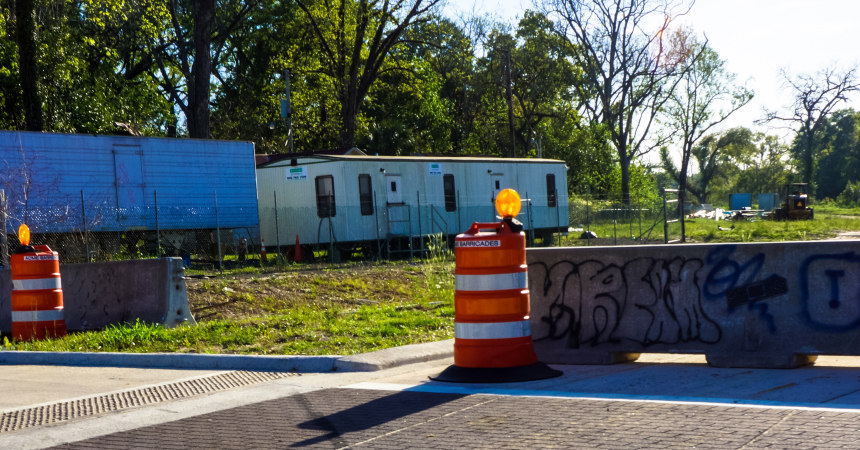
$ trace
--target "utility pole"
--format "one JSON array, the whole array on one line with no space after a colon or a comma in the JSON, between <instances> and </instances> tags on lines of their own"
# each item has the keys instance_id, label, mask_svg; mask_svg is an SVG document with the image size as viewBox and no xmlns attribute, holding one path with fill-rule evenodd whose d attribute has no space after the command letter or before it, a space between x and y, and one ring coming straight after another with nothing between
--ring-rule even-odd
<instances>
[{"instance_id":1,"label":"utility pole","mask_svg":"<svg viewBox=\"0 0 860 450\"><path fill-rule=\"evenodd\" d=\"M291 104L290 81L290 70L286 69L284 73L285 87L285 98L281 98L281 117L285 120L287 128L287 145L289 154L294 152L293 141L293 131L291 117Z\"/></svg>"},{"instance_id":2,"label":"utility pole","mask_svg":"<svg viewBox=\"0 0 860 450\"><path fill-rule=\"evenodd\" d=\"M510 147L509 156L514 159L515 155L515 134L512 99L511 74L511 60L510 49L504 50L505 56L505 73L506 95L508 114L508 120L510 135Z\"/></svg>"}]
</instances>

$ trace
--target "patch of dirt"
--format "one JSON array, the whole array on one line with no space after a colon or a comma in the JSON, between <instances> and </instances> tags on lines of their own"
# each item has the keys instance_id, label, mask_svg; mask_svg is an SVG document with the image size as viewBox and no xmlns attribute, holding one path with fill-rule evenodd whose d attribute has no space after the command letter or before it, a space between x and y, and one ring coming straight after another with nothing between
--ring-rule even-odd
<instances>
[{"instance_id":1,"label":"patch of dirt","mask_svg":"<svg viewBox=\"0 0 860 450\"><path fill-rule=\"evenodd\" d=\"M243 273L209 277L190 277L186 280L187 292L190 309L196 320L236 319L286 311L292 306L313 304L322 308L333 303L357 305L390 302L411 303L414 290L424 285L425 270L448 270L448 268L434 269L406 263L398 264L383 263L379 264L366 263L335 266L324 264L290 267L281 272L258 273L254 274Z\"/></svg>"}]
</instances>

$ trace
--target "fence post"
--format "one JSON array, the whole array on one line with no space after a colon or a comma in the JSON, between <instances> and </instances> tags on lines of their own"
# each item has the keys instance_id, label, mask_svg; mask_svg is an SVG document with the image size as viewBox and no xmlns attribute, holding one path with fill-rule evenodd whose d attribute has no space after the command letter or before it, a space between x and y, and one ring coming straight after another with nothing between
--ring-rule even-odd
<instances>
[{"instance_id":1,"label":"fence post","mask_svg":"<svg viewBox=\"0 0 860 450\"><path fill-rule=\"evenodd\" d=\"M639 236L638 238L641 244L642 242L642 236L643 235L642 228L642 219L641 217L642 213L641 202L641 198L639 193L637 190L637 210L638 210L637 214L639 225Z\"/></svg>"},{"instance_id":2,"label":"fence post","mask_svg":"<svg viewBox=\"0 0 860 450\"><path fill-rule=\"evenodd\" d=\"M87 227L86 212L85 206L84 195L83 190L80 191L81 197L82 226L84 242L85 250L86 254L85 259L87 262L91 262L90 256L90 252ZM5 199L4 201L4 218L5 216ZM5 235L5 218L4 220L4 237Z\"/></svg>"},{"instance_id":3,"label":"fence post","mask_svg":"<svg viewBox=\"0 0 860 450\"><path fill-rule=\"evenodd\" d=\"M419 234L418 232L419 244L419 253L422 257L424 254L424 247L422 229L422 223L420 193L420 191L416 191L417 209L418 228ZM410 246L412 244L410 241Z\"/></svg>"},{"instance_id":4,"label":"fence post","mask_svg":"<svg viewBox=\"0 0 860 450\"><path fill-rule=\"evenodd\" d=\"M216 222L216 241L218 249L218 261L219 271L223 273L223 268L221 248L220 229L217 190L213 191L214 195L215 216Z\"/></svg>"},{"instance_id":5,"label":"fence post","mask_svg":"<svg viewBox=\"0 0 860 450\"><path fill-rule=\"evenodd\" d=\"M276 191L273 191L274 207L274 211L276 238L276 259L279 270L281 267L281 263L280 258L281 254L280 251L279 226L278 208L277 203L277 198Z\"/></svg>"},{"instance_id":6,"label":"fence post","mask_svg":"<svg viewBox=\"0 0 860 450\"><path fill-rule=\"evenodd\" d=\"M156 238L156 250L159 257L161 257L162 253L160 235L159 217L158 214L159 212L157 194L157 190L154 190L154 207L155 211L154 214L155 218Z\"/></svg>"},{"instance_id":7,"label":"fence post","mask_svg":"<svg viewBox=\"0 0 860 450\"><path fill-rule=\"evenodd\" d=\"M556 232L558 236L558 246L561 247L561 239L562 233L560 227L560 200L558 194L557 188L554 187L554 195L556 202L556 215L557 221Z\"/></svg>"},{"instance_id":8,"label":"fence post","mask_svg":"<svg viewBox=\"0 0 860 450\"><path fill-rule=\"evenodd\" d=\"M461 218L461 214L460 212L462 208L462 206L460 196L460 192L458 189L456 193L457 197L457 215L458 219L457 228L455 232L455 234L459 234L462 230Z\"/></svg>"},{"instance_id":9,"label":"fence post","mask_svg":"<svg viewBox=\"0 0 860 450\"><path fill-rule=\"evenodd\" d=\"M587 232L586 236L587 246L590 246L591 235L590 228L590 187L587 187L586 192L586 230Z\"/></svg>"},{"instance_id":10,"label":"fence post","mask_svg":"<svg viewBox=\"0 0 860 450\"><path fill-rule=\"evenodd\" d=\"M2 228L2 234L0 234L0 262L4 268L9 266L9 252L8 245L7 226L6 221L7 217L6 212L6 203L7 205L5 190L0 188L0 228Z\"/></svg>"}]
</instances>

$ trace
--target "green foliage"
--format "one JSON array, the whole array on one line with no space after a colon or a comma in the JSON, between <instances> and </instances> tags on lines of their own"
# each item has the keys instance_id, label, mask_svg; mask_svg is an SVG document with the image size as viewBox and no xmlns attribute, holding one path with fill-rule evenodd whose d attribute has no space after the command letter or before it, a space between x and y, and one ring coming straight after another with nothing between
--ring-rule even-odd
<instances>
[{"instance_id":1,"label":"green foliage","mask_svg":"<svg viewBox=\"0 0 860 450\"><path fill-rule=\"evenodd\" d=\"M860 182L849 182L843 191L837 197L836 201L839 206L847 208L853 208L860 207Z\"/></svg>"}]
</instances>

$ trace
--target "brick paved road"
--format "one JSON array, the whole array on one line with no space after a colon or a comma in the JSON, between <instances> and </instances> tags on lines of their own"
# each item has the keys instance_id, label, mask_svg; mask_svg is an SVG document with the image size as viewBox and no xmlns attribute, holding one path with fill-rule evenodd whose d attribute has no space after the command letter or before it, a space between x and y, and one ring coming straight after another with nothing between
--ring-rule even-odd
<instances>
[{"instance_id":1,"label":"brick paved road","mask_svg":"<svg viewBox=\"0 0 860 450\"><path fill-rule=\"evenodd\" d=\"M857 448L860 443L860 413L822 410L762 408L669 403L658 403L485 395L468 395L347 389L326 389L77 442L59 447L67 449L156 448L162 449L219 448L332 448L355 447L393 449L416 448L491 448L495 449L550 448L670 448L687 447L710 448L770 447L789 448Z\"/></svg>"}]
</instances>

